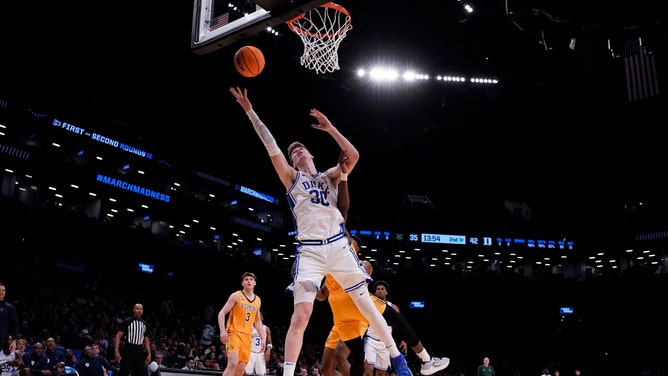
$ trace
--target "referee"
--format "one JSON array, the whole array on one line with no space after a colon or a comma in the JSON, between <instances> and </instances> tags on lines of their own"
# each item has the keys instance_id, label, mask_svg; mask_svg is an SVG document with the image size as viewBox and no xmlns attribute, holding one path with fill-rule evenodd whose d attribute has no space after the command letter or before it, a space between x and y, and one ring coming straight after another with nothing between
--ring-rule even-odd
<instances>
[{"instance_id":1,"label":"referee","mask_svg":"<svg viewBox=\"0 0 668 376\"><path fill-rule=\"evenodd\" d=\"M120 364L118 376L145 376L147 372L146 366L151 362L150 341L146 334L148 331L147 323L142 319L143 309L143 305L138 303L133 306L133 317L128 318L119 324L119 329L116 335L114 343L115 347L115 360ZM125 342L121 350L121 340L125 338Z\"/></svg>"}]
</instances>

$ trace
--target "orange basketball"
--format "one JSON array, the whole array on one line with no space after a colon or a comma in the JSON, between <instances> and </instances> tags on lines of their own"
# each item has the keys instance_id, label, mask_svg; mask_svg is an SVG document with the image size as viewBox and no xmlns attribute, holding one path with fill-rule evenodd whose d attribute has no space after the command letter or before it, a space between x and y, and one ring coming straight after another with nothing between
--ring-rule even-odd
<instances>
[{"instance_id":1,"label":"orange basketball","mask_svg":"<svg viewBox=\"0 0 668 376\"><path fill-rule=\"evenodd\" d=\"M237 71L244 77L254 77L260 74L264 68L265 64L265 59L263 53L257 47L246 45L237 50L234 57L234 64Z\"/></svg>"}]
</instances>

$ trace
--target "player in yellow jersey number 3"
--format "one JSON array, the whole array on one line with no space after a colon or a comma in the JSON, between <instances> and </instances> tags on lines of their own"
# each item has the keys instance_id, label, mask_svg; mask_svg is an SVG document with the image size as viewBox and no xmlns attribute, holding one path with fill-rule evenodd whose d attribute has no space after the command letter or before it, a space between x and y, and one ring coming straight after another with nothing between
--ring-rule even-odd
<instances>
[{"instance_id":1,"label":"player in yellow jersey number 3","mask_svg":"<svg viewBox=\"0 0 668 376\"><path fill-rule=\"evenodd\" d=\"M218 324L221 329L220 340L226 346L227 358L227 365L222 376L242 376L250 358L252 331L253 325L258 332L262 341L260 351L264 351L266 345L264 341L265 331L260 312L262 299L253 292L256 285L256 276L250 272L245 272L242 276L242 289L232 293L218 315ZM229 317L225 320L229 312Z\"/></svg>"}]
</instances>

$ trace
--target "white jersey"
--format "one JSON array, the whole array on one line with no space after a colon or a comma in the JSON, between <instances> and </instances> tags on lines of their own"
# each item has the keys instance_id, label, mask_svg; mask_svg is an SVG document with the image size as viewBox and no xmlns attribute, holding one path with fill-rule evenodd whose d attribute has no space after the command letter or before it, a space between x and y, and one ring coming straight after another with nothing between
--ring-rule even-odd
<instances>
[{"instance_id":1,"label":"white jersey","mask_svg":"<svg viewBox=\"0 0 668 376\"><path fill-rule=\"evenodd\" d=\"M287 198L295 223L297 233L296 240L325 240L343 232L344 220L337 206L338 193L328 173L318 173L310 175L297 171L295 182L287 191Z\"/></svg>"},{"instance_id":2,"label":"white jersey","mask_svg":"<svg viewBox=\"0 0 668 376\"><path fill-rule=\"evenodd\" d=\"M7 362L15 361L16 355L15 351L11 351L10 354L5 354L4 351L0 350L0 366L1 376L12 376L18 374L19 371L18 366L10 366Z\"/></svg>"},{"instance_id":3,"label":"white jersey","mask_svg":"<svg viewBox=\"0 0 668 376\"><path fill-rule=\"evenodd\" d=\"M369 326L365 335L364 344L365 361L376 369L387 371L391 365L390 354L388 349L372 328L372 326Z\"/></svg>"},{"instance_id":4,"label":"white jersey","mask_svg":"<svg viewBox=\"0 0 668 376\"><path fill-rule=\"evenodd\" d=\"M254 326L252 328L251 351L248 362L245 367L245 375L254 375L261 376L266 375L266 364L264 352L261 352L261 338ZM268 329L266 325L263 325L265 333L264 337L264 341L266 345L266 334Z\"/></svg>"},{"instance_id":5,"label":"white jersey","mask_svg":"<svg viewBox=\"0 0 668 376\"><path fill-rule=\"evenodd\" d=\"M266 340L267 326L263 325L265 331L264 336L265 337L261 338L256 329L254 325L252 328L251 351L252 352L260 352L261 350L261 344L263 340L266 345Z\"/></svg>"},{"instance_id":6,"label":"white jersey","mask_svg":"<svg viewBox=\"0 0 668 376\"><path fill-rule=\"evenodd\" d=\"M365 334L367 336L378 341L380 341L380 337L375 331L371 325L369 325ZM390 330L390 333L392 330L392 326L387 325Z\"/></svg>"}]
</instances>

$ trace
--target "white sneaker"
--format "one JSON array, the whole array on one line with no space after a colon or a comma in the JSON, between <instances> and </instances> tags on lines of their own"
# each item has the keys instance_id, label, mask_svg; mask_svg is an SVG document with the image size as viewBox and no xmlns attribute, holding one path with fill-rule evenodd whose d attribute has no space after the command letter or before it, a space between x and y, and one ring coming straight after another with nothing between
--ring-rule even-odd
<instances>
[{"instance_id":1,"label":"white sneaker","mask_svg":"<svg viewBox=\"0 0 668 376\"><path fill-rule=\"evenodd\" d=\"M433 374L444 369L448 366L450 361L449 358L445 357L441 358L434 357L429 361L422 364L420 373L423 375L428 376Z\"/></svg>"}]
</instances>

